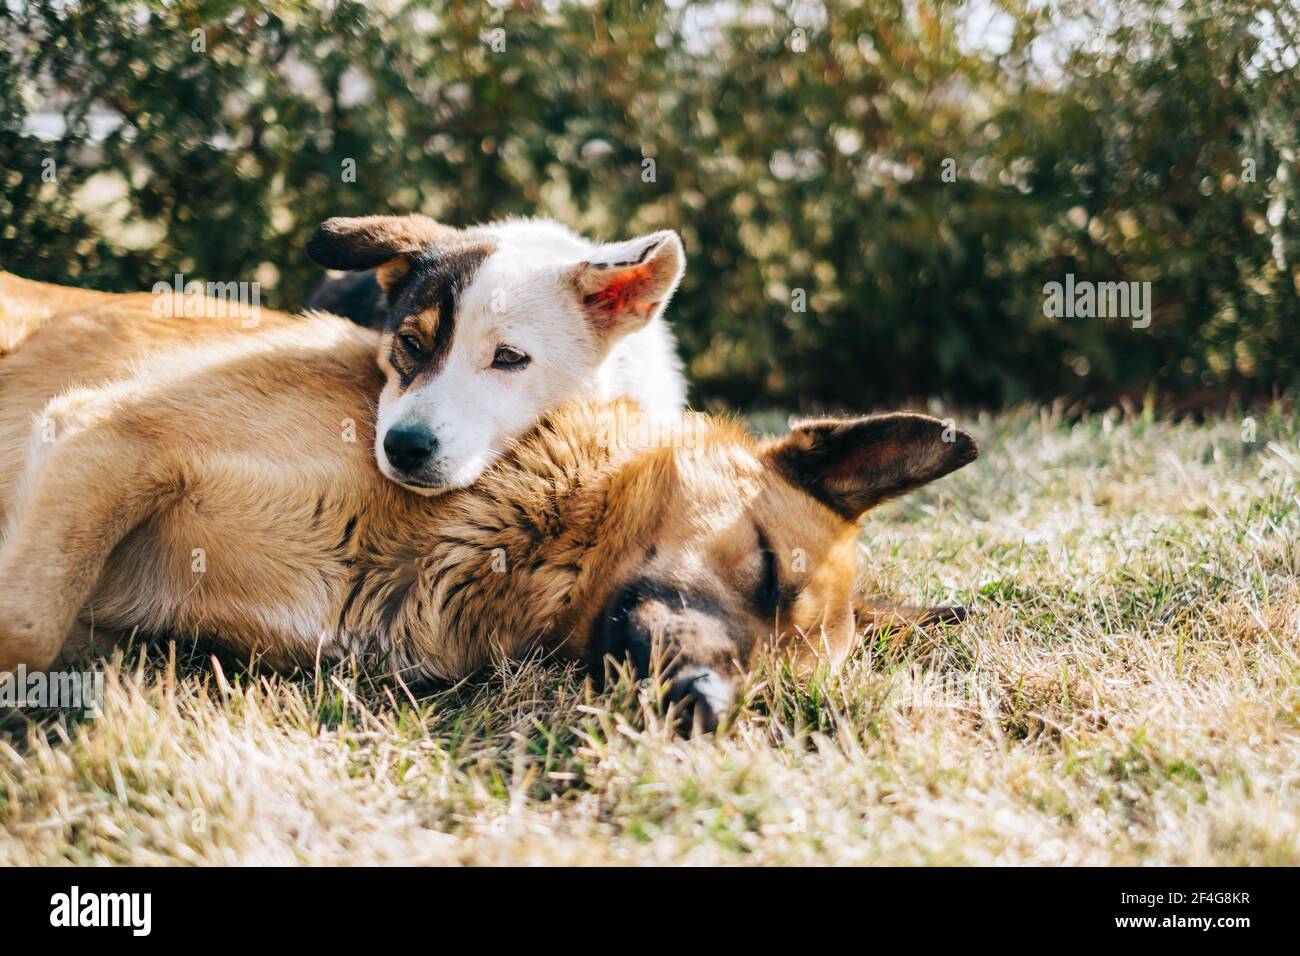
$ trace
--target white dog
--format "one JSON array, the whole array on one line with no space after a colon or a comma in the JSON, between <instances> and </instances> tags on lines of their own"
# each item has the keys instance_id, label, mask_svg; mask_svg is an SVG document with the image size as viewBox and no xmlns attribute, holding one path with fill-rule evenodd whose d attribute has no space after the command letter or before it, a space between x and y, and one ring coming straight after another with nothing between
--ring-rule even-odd
<instances>
[{"instance_id":1,"label":"white dog","mask_svg":"<svg viewBox=\"0 0 1300 956\"><path fill-rule=\"evenodd\" d=\"M660 231L622 242L595 245L550 220L515 219L464 229L450 228L421 215L329 219L316 230L307 247L310 257L330 269L375 271L325 283L308 304L382 329L378 361L388 379L379 399L375 452L382 473L405 486L428 495L468 485L544 414L577 397L633 398L652 422L675 421L685 403L685 385L673 338L662 314L684 271L684 253L676 232Z\"/></svg>"}]
</instances>

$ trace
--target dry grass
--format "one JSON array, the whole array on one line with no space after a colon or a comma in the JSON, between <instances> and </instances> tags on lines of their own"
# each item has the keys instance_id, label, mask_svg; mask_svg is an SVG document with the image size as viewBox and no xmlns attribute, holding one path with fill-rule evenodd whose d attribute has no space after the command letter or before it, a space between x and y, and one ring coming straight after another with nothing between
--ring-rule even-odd
<instances>
[{"instance_id":1,"label":"dry grass","mask_svg":"<svg viewBox=\"0 0 1300 956\"><path fill-rule=\"evenodd\" d=\"M297 678L220 669L203 653L154 647L110 666L105 714L96 721L10 715L0 735L0 863L803 863L1300 864L1300 417L1259 415L1257 441L1244 443L1239 420L1186 425L1102 417L1071 426L1034 411L980 421L982 462L870 517L863 532L868 589L914 600L962 600L977 607L975 619L960 627L878 639L840 673L796 685L773 667L756 680L741 716L716 739L678 740L662 728L636 686L589 700L574 675L539 664L504 666L474 682L408 699L399 688L356 679L345 669Z\"/></svg>"}]
</instances>

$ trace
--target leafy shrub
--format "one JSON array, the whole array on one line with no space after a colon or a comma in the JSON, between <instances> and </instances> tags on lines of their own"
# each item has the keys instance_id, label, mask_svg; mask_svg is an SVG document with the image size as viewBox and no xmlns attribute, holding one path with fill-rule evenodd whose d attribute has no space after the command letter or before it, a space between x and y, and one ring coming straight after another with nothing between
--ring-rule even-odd
<instances>
[{"instance_id":1,"label":"leafy shrub","mask_svg":"<svg viewBox=\"0 0 1300 956\"><path fill-rule=\"evenodd\" d=\"M179 272L192 279L262 281L264 302L298 308L321 275L302 252L309 231L328 215L422 210L458 225L510 214L550 214L602 239L669 225L683 234L691 261L671 314L701 402L857 408L929 395L987 404L1066 395L1092 404L1154 393L1190 403L1265 396L1300 381L1300 210L1296 182L1300 97L1296 75L1300 14L1282 1L1136 0L1123 6L1087 3L807 0L767 3L646 2L340 3L110 0L80 5L45 1L0 7L0 266L34 277L107 289L144 289ZM1043 287L1072 273L1080 280L1152 282L1152 323L1046 317Z\"/></svg>"}]
</instances>

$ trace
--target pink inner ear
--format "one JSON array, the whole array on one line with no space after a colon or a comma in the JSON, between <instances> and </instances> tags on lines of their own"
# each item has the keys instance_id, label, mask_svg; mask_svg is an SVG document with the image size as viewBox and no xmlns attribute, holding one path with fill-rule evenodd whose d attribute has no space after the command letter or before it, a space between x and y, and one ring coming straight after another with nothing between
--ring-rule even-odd
<instances>
[{"instance_id":1,"label":"pink inner ear","mask_svg":"<svg viewBox=\"0 0 1300 956\"><path fill-rule=\"evenodd\" d=\"M596 324L604 330L619 325L619 320L632 316L641 316L650 312L657 303L646 301L646 290L653 285L653 265L647 264L620 270L609 275L608 280L599 288L584 297L584 302L593 309Z\"/></svg>"},{"instance_id":2,"label":"pink inner ear","mask_svg":"<svg viewBox=\"0 0 1300 956\"><path fill-rule=\"evenodd\" d=\"M862 472L877 472L892 466L901 456L902 448L895 442L881 442L857 449L830 468L827 476L833 478L847 478Z\"/></svg>"}]
</instances>

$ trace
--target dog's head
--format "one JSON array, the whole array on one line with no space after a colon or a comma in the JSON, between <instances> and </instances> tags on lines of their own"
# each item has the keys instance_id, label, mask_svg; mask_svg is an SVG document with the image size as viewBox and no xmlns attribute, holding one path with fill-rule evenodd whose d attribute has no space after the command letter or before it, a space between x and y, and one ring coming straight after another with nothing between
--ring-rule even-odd
<instances>
[{"instance_id":1,"label":"dog's head","mask_svg":"<svg viewBox=\"0 0 1300 956\"><path fill-rule=\"evenodd\" d=\"M636 674L667 679L669 700L684 702L688 716L710 729L730 706L737 683L763 649L774 645L801 667L820 658L838 664L853 644L857 518L880 502L924 485L973 461L979 452L971 436L942 421L916 414L889 414L856 419L812 421L796 427L788 437L761 443L735 429L657 459L670 476L655 483L654 519L630 565L615 573L599 610L578 628L594 678L601 682L610 658L631 661Z\"/></svg>"},{"instance_id":2,"label":"dog's head","mask_svg":"<svg viewBox=\"0 0 1300 956\"><path fill-rule=\"evenodd\" d=\"M464 230L444 226L422 215L329 219L318 228L307 246L312 260L331 269L373 270L389 306L377 360L388 378L379 400L375 456L384 475L425 494L469 485L510 444L546 413L591 387L614 342L648 324L663 311L683 272L684 257L679 237L669 230L622 242L594 246L553 222L518 219Z\"/></svg>"}]
</instances>

